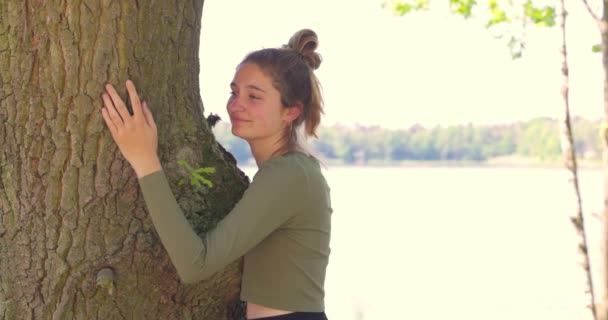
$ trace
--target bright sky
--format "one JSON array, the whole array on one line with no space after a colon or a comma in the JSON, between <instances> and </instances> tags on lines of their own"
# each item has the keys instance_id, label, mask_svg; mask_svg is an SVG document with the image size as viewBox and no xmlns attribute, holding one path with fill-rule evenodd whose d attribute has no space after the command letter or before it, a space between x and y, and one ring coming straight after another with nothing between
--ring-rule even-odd
<instances>
[{"instance_id":1,"label":"bright sky","mask_svg":"<svg viewBox=\"0 0 608 320\"><path fill-rule=\"evenodd\" d=\"M558 117L561 111L560 84L559 29L538 31L530 30L528 47L523 59L512 61L504 42L497 40L477 22L450 15L441 9L397 18L381 8L379 0L206 0L203 9L200 61L201 68L200 81L205 111L216 113L228 121L225 106L234 69L247 52L266 47L276 47L285 43L294 32L302 28L311 28L317 32L320 44L318 50L324 59L317 73L324 90L326 114L323 123L329 125L337 122L347 124L380 125L391 128L405 128L415 123L427 125L461 123L502 123L542 116ZM599 32L585 10L576 1L570 10L570 34L571 110L573 114L596 118L602 117L602 71L600 55L591 51L591 46L599 42Z\"/></svg>"}]
</instances>

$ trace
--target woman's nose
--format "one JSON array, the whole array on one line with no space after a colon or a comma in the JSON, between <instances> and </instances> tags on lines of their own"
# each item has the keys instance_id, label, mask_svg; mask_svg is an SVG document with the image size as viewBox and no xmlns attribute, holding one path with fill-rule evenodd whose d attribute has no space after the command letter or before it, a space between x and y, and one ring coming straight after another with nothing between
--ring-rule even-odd
<instances>
[{"instance_id":1,"label":"woman's nose","mask_svg":"<svg viewBox=\"0 0 608 320\"><path fill-rule=\"evenodd\" d=\"M238 96L236 95L232 96L228 99L228 101L227 106L228 110L235 110L242 109L243 107Z\"/></svg>"}]
</instances>

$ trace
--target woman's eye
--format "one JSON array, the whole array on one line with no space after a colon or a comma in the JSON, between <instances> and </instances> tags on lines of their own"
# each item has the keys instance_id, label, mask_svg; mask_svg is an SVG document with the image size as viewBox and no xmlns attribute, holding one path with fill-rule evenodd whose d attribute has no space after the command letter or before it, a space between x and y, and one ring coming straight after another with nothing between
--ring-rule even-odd
<instances>
[{"instance_id":1,"label":"woman's eye","mask_svg":"<svg viewBox=\"0 0 608 320\"><path fill-rule=\"evenodd\" d=\"M260 98L254 95L250 94L249 97L252 99L256 99L254 100L260 99Z\"/></svg>"}]
</instances>

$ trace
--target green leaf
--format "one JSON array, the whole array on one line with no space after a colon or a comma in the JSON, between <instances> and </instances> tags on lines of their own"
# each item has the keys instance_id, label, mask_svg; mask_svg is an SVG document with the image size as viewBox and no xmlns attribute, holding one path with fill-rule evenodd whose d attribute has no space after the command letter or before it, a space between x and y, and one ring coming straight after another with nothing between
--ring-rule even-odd
<instances>
[{"instance_id":1,"label":"green leaf","mask_svg":"<svg viewBox=\"0 0 608 320\"><path fill-rule=\"evenodd\" d=\"M210 188L212 188L213 187L213 183L209 180L205 178L201 178L203 179L199 180Z\"/></svg>"},{"instance_id":2,"label":"green leaf","mask_svg":"<svg viewBox=\"0 0 608 320\"><path fill-rule=\"evenodd\" d=\"M429 0L416 0L412 1L396 0L392 0L388 1L384 1L382 5L383 9L388 7L391 10L393 14L397 15L402 16L412 11L428 10Z\"/></svg>"},{"instance_id":3,"label":"green leaf","mask_svg":"<svg viewBox=\"0 0 608 320\"><path fill-rule=\"evenodd\" d=\"M192 167L184 160L178 160L178 164L182 165L183 166L189 170L189 171L193 171Z\"/></svg>"},{"instance_id":4,"label":"green leaf","mask_svg":"<svg viewBox=\"0 0 608 320\"><path fill-rule=\"evenodd\" d=\"M185 184L185 179L183 178L179 180L178 185L179 186L183 186L181 185Z\"/></svg>"},{"instance_id":5,"label":"green leaf","mask_svg":"<svg viewBox=\"0 0 608 320\"><path fill-rule=\"evenodd\" d=\"M512 59L515 60L521 58L522 58L523 55L521 51L517 52L512 52L511 55Z\"/></svg>"},{"instance_id":6,"label":"green leaf","mask_svg":"<svg viewBox=\"0 0 608 320\"><path fill-rule=\"evenodd\" d=\"M513 60L518 59L522 57L524 48L525 48L525 44L522 39L514 36L511 36L511 37L507 45L508 45Z\"/></svg>"},{"instance_id":7,"label":"green leaf","mask_svg":"<svg viewBox=\"0 0 608 320\"><path fill-rule=\"evenodd\" d=\"M450 7L453 13L454 12L462 15L466 18L469 18L472 14L473 7L478 4L476 0L450 0Z\"/></svg>"},{"instance_id":8,"label":"green leaf","mask_svg":"<svg viewBox=\"0 0 608 320\"><path fill-rule=\"evenodd\" d=\"M592 48L592 52L601 52L601 45L599 44L595 44L597 45L593 45Z\"/></svg>"},{"instance_id":9,"label":"green leaf","mask_svg":"<svg viewBox=\"0 0 608 320\"><path fill-rule=\"evenodd\" d=\"M193 171L195 173L204 173L211 174L216 172L216 169L213 167L202 167L204 168L199 168Z\"/></svg>"},{"instance_id":10,"label":"green leaf","mask_svg":"<svg viewBox=\"0 0 608 320\"><path fill-rule=\"evenodd\" d=\"M200 183L194 176L190 176L190 181L191 185L198 187L202 186L201 185Z\"/></svg>"},{"instance_id":11,"label":"green leaf","mask_svg":"<svg viewBox=\"0 0 608 320\"><path fill-rule=\"evenodd\" d=\"M178 164L188 169L190 173L188 177L190 181L190 185L200 188L202 187L201 182L209 187L213 187L213 183L209 180L205 178L202 174L211 174L216 172L216 169L213 167L207 167L197 168L195 171L185 160L178 160ZM183 185L185 183L185 179L182 178L179 182L179 185Z\"/></svg>"},{"instance_id":12,"label":"green leaf","mask_svg":"<svg viewBox=\"0 0 608 320\"><path fill-rule=\"evenodd\" d=\"M486 28L488 28L494 25L500 24L501 23L510 22L510 20L507 16L506 11L502 9L498 6L498 2L495 0L490 0L489 3L490 14L490 18L487 24L486 23Z\"/></svg>"},{"instance_id":13,"label":"green leaf","mask_svg":"<svg viewBox=\"0 0 608 320\"><path fill-rule=\"evenodd\" d=\"M534 23L538 26L550 27L555 25L555 8L550 6L546 6L541 8L534 7L530 0L524 4L524 14Z\"/></svg>"},{"instance_id":14,"label":"green leaf","mask_svg":"<svg viewBox=\"0 0 608 320\"><path fill-rule=\"evenodd\" d=\"M510 22L510 20L508 19L505 11L500 11L496 10L498 11L492 11L491 13L491 17L487 24L486 23L486 28L502 23Z\"/></svg>"}]
</instances>

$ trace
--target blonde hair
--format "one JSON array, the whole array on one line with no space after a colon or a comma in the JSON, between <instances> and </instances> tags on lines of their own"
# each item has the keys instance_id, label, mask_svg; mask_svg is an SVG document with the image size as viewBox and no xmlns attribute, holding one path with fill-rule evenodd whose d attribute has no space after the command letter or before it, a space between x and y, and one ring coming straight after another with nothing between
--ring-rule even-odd
<instances>
[{"instance_id":1,"label":"blonde hair","mask_svg":"<svg viewBox=\"0 0 608 320\"><path fill-rule=\"evenodd\" d=\"M318 138L316 131L319 125L323 111L323 101L320 84L314 72L320 65L322 61L321 55L316 52L318 45L318 38L315 32L309 29L302 29L294 34L289 40L288 44L278 48L266 48L249 53L240 64L255 63L261 70L272 78L274 87L279 91L281 98L281 103L285 108L300 104L302 105L302 110L298 118L288 125L284 134L283 144L277 152L281 153L304 147L299 138L298 130L303 126L304 138L312 137Z\"/></svg>"}]
</instances>

